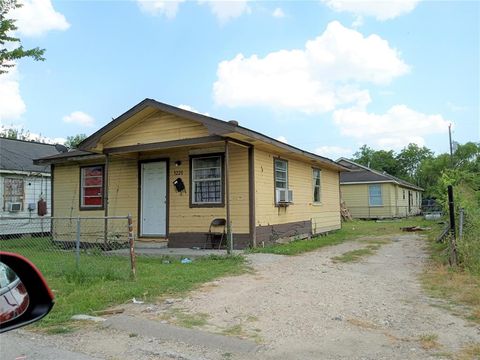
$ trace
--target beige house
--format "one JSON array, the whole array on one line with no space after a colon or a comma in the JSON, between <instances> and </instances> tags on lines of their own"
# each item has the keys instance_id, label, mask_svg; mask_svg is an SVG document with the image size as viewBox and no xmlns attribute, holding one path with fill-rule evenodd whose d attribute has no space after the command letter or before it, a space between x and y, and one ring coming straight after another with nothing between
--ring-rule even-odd
<instances>
[{"instance_id":1,"label":"beige house","mask_svg":"<svg viewBox=\"0 0 480 360\"><path fill-rule=\"evenodd\" d=\"M296 148L241 126L235 121L226 122L152 100L146 99L106 125L82 142L79 150L36 160L37 164L51 164L52 172L53 216L119 216L132 214L138 241L168 241L168 247L183 247L204 246L206 233L213 219L224 218L231 227L235 249L263 245L287 238L300 238L341 228L339 205L339 172L346 169L332 160Z\"/></svg>"},{"instance_id":2,"label":"beige house","mask_svg":"<svg viewBox=\"0 0 480 360\"><path fill-rule=\"evenodd\" d=\"M344 167L348 168L350 172L342 172L340 176L340 182L341 198L345 203L350 212L354 218L382 218L403 217L420 214L423 189L386 173L377 171L364 166L347 159L342 158L336 161Z\"/></svg>"}]
</instances>

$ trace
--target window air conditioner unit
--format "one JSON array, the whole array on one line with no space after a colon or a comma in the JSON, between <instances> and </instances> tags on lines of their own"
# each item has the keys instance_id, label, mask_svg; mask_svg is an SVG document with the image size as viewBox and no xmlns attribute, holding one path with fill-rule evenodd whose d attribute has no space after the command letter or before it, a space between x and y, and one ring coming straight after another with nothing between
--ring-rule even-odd
<instances>
[{"instance_id":1,"label":"window air conditioner unit","mask_svg":"<svg viewBox=\"0 0 480 360\"><path fill-rule=\"evenodd\" d=\"M276 192L276 198L278 203L286 204L294 202L293 201L293 191L291 190L277 189Z\"/></svg>"},{"instance_id":2,"label":"window air conditioner unit","mask_svg":"<svg viewBox=\"0 0 480 360\"><path fill-rule=\"evenodd\" d=\"M19 202L11 202L7 203L7 211L12 212L17 212L21 211L22 204Z\"/></svg>"}]
</instances>

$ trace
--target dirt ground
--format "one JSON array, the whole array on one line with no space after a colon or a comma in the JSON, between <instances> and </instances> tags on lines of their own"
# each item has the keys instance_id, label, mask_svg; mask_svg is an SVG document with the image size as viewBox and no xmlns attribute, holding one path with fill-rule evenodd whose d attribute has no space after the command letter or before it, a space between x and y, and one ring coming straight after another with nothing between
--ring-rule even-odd
<instances>
[{"instance_id":1,"label":"dirt ground","mask_svg":"<svg viewBox=\"0 0 480 360\"><path fill-rule=\"evenodd\" d=\"M240 276L224 278L205 285L182 299L161 299L156 304L128 305L125 312L130 316L193 327L200 330L248 339L260 344L255 354L239 354L181 343L165 342L158 339L97 326L90 326L75 333L45 337L43 341L105 359L325 359L428 359L451 358L469 343L480 343L480 327L454 315L446 309L443 303L428 297L422 290L418 277L427 258L423 242L417 234L410 234L358 240L293 257L264 254L247 255L253 271ZM354 263L334 262L332 258L352 250L365 247L371 239L386 241L374 254Z\"/></svg>"}]
</instances>

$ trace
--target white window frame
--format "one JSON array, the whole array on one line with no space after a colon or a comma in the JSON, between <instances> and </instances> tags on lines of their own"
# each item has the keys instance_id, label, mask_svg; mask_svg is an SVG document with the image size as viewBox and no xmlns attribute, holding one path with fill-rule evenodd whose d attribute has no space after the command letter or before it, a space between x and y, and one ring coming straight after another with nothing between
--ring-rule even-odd
<instances>
[{"instance_id":1,"label":"white window frame","mask_svg":"<svg viewBox=\"0 0 480 360\"><path fill-rule=\"evenodd\" d=\"M382 185L380 184L372 184L368 186L368 194L369 206L373 207L377 206L379 207L383 206L383 200ZM372 204L372 194L371 189L373 189L374 188L378 188L379 190L379 197L377 194L374 198L380 199L380 204L374 203L376 204Z\"/></svg>"},{"instance_id":2,"label":"white window frame","mask_svg":"<svg viewBox=\"0 0 480 360\"><path fill-rule=\"evenodd\" d=\"M195 206L207 205L221 205L224 203L223 198L224 193L223 188L223 156L219 155L208 155L206 156L192 157L191 160L191 204ZM206 182L210 182L213 181L220 181L220 192L219 201L196 201L196 195L195 191L197 183ZM220 176L217 178L199 179L195 179L195 170L204 169L213 169L213 168L221 170L219 171ZM217 167L199 168L195 168L195 163L199 160L207 159L210 158L219 158L219 166Z\"/></svg>"},{"instance_id":3,"label":"white window frame","mask_svg":"<svg viewBox=\"0 0 480 360\"><path fill-rule=\"evenodd\" d=\"M288 191L288 161L283 159L276 158L275 160L274 158L274 182L275 190L274 194L275 198L275 204L278 204L278 199L276 198L277 190L283 190ZM277 171L284 173L285 173L285 187L277 187ZM284 163L285 165L285 170L280 168L277 169L277 163Z\"/></svg>"},{"instance_id":4,"label":"white window frame","mask_svg":"<svg viewBox=\"0 0 480 360\"><path fill-rule=\"evenodd\" d=\"M320 204L322 196L321 195L321 183L322 185L321 176L321 169L316 168L312 168L312 183L313 187L312 191L313 201L314 204ZM315 190L318 186L318 201L315 197ZM318 178L318 185L317 185L316 181ZM318 172L318 176L317 177L316 172Z\"/></svg>"}]
</instances>

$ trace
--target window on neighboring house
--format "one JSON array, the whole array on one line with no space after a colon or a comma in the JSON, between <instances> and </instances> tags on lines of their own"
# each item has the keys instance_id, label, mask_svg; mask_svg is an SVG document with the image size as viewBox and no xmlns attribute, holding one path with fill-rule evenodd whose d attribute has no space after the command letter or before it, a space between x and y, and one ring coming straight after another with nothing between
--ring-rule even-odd
<instances>
[{"instance_id":1,"label":"window on neighboring house","mask_svg":"<svg viewBox=\"0 0 480 360\"><path fill-rule=\"evenodd\" d=\"M192 157L191 162L191 180L192 188L191 201L192 205L223 205L223 181L222 160L224 158L220 155L216 156Z\"/></svg>"},{"instance_id":2,"label":"window on neighboring house","mask_svg":"<svg viewBox=\"0 0 480 360\"><path fill-rule=\"evenodd\" d=\"M4 178L4 202L3 206L5 211L9 211L9 206L12 206L11 209L18 209L18 211L23 210L24 192L24 180L20 178ZM10 204L20 204L18 208Z\"/></svg>"},{"instance_id":3,"label":"window on neighboring house","mask_svg":"<svg viewBox=\"0 0 480 360\"><path fill-rule=\"evenodd\" d=\"M103 208L104 202L103 203L104 189L104 165L97 165L95 166L81 167L81 183L80 206L83 209L99 209Z\"/></svg>"},{"instance_id":4,"label":"window on neighboring house","mask_svg":"<svg viewBox=\"0 0 480 360\"><path fill-rule=\"evenodd\" d=\"M403 198L405 201L405 190L403 190Z\"/></svg>"},{"instance_id":5,"label":"window on neighboring house","mask_svg":"<svg viewBox=\"0 0 480 360\"><path fill-rule=\"evenodd\" d=\"M321 170L319 169L313 169L312 176L313 174L313 202L316 203L320 203L321 201Z\"/></svg>"},{"instance_id":6,"label":"window on neighboring house","mask_svg":"<svg viewBox=\"0 0 480 360\"><path fill-rule=\"evenodd\" d=\"M369 185L369 205L372 206L381 206L383 205L381 185Z\"/></svg>"},{"instance_id":7,"label":"window on neighboring house","mask_svg":"<svg viewBox=\"0 0 480 360\"><path fill-rule=\"evenodd\" d=\"M285 160L279 159L275 159L274 164L274 171L275 193L275 203L279 203L279 199L277 197L278 190L284 190L288 192L288 162Z\"/></svg>"}]
</instances>

